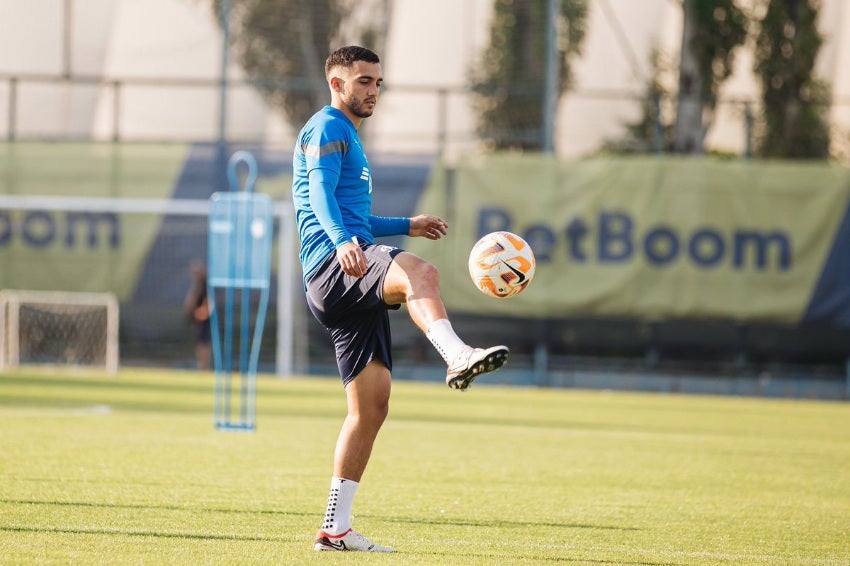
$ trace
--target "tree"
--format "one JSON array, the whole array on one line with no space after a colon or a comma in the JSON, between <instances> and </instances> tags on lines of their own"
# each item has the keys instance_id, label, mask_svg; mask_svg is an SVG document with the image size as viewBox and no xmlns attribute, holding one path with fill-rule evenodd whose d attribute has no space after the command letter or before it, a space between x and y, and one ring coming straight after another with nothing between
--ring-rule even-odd
<instances>
[{"instance_id":1,"label":"tree","mask_svg":"<svg viewBox=\"0 0 850 566\"><path fill-rule=\"evenodd\" d=\"M673 99L672 92L663 86L660 76L675 72L675 67L663 61L662 54L655 50L651 55L652 76L647 78L644 98L641 102L641 116L637 121L625 124L626 134L623 140L606 142L606 149L619 152L674 151L682 153L703 153L704 140L713 123L720 87L732 75L735 51L746 41L750 21L746 14L736 6L733 0L686 0L682 3L683 15L683 31L678 70L678 90L673 107L674 120L664 120L661 111L664 101Z\"/></svg>"},{"instance_id":2,"label":"tree","mask_svg":"<svg viewBox=\"0 0 850 566\"><path fill-rule=\"evenodd\" d=\"M347 21L356 4L353 0L210 0L218 22L222 22L221 11L223 3L229 6L231 46L242 68L271 107L283 110L290 123L299 127L319 108L327 102L329 97L323 70L324 62L333 42L347 35L350 40L379 49L382 45L376 45L384 31L377 27L358 26ZM382 23L386 13L376 9L378 16L371 19L378 24ZM375 2L358 2L374 8Z\"/></svg>"},{"instance_id":3,"label":"tree","mask_svg":"<svg viewBox=\"0 0 850 566\"><path fill-rule=\"evenodd\" d=\"M619 139L605 141L603 151L620 154L627 153L658 153L670 150L672 146L673 132L673 121L663 119L663 102L669 101L669 92L662 83L661 76L671 73L671 65L661 51L653 50L650 58L651 68L651 75L647 81L643 96L640 100L641 115L635 122L627 122L623 125L626 129L625 136Z\"/></svg>"},{"instance_id":4,"label":"tree","mask_svg":"<svg viewBox=\"0 0 850 566\"><path fill-rule=\"evenodd\" d=\"M745 14L735 5L734 0L683 0L683 29L679 70L679 84L677 113L674 131L673 150L680 153L703 153L704 139L713 121L720 86L732 74L735 50L744 43L747 37L748 20Z\"/></svg>"},{"instance_id":5,"label":"tree","mask_svg":"<svg viewBox=\"0 0 850 566\"><path fill-rule=\"evenodd\" d=\"M814 0L768 0L756 41L756 58L755 69L762 86L763 108L762 115L763 131L758 144L758 154L765 157L806 158L825 158L829 156L829 126L825 114L828 107L830 89L826 83L813 78L814 66L823 40L817 29L817 20L821 2Z\"/></svg>"},{"instance_id":6,"label":"tree","mask_svg":"<svg viewBox=\"0 0 850 566\"><path fill-rule=\"evenodd\" d=\"M471 89L475 94L472 105L477 116L476 130L480 137L496 149L541 150L541 130L545 92L547 8L548 0L495 0L489 42L477 66L470 74ZM560 73L559 93L566 91L572 84L570 58L580 54L586 28L587 0L559 0L561 40L558 46Z\"/></svg>"}]
</instances>

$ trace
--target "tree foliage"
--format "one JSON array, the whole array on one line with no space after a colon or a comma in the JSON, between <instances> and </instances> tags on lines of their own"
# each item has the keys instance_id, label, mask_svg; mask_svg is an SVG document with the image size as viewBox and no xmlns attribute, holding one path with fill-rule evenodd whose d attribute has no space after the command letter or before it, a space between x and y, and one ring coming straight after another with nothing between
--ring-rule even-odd
<instances>
[{"instance_id":1,"label":"tree foliage","mask_svg":"<svg viewBox=\"0 0 850 566\"><path fill-rule=\"evenodd\" d=\"M679 80L678 103L674 131L673 150L682 153L703 153L704 139L713 122L718 92L721 84L732 74L735 50L747 39L747 18L732 0L683 0L683 27L681 53L679 65Z\"/></svg>"},{"instance_id":2,"label":"tree foliage","mask_svg":"<svg viewBox=\"0 0 850 566\"><path fill-rule=\"evenodd\" d=\"M353 4L350 0L225 0L229 6L230 34L232 50L242 68L271 107L283 110L291 124L299 127L319 108L327 102L329 96L324 77L324 62L333 44L342 34L342 27L351 11ZM357 29L355 34L361 42L375 41L377 32L373 29ZM210 0L217 20L222 23L221 11L222 0Z\"/></svg>"},{"instance_id":3,"label":"tree foliage","mask_svg":"<svg viewBox=\"0 0 850 566\"><path fill-rule=\"evenodd\" d=\"M694 130L682 136L683 125L673 120L664 120L661 111L663 101L671 99L672 93L663 86L660 75L671 71L667 65L660 65L661 54L654 50L651 56L652 74L647 80L644 99L641 103L641 116L637 121L625 124L626 136L624 140L607 143L608 149L632 151L702 151L702 140L712 125L720 87L731 75L733 71L736 51L745 43L748 35L749 18L732 0L686 0L683 4L683 18L691 17L688 34L683 32L682 56L679 63L679 104L690 103L696 115L684 117L681 112L675 112L677 120L688 120L688 127ZM688 145L676 142L677 132L679 137L686 137L697 142ZM682 65L686 58L689 65Z\"/></svg>"},{"instance_id":4,"label":"tree foliage","mask_svg":"<svg viewBox=\"0 0 850 566\"><path fill-rule=\"evenodd\" d=\"M493 10L489 44L484 51L476 68L471 71L471 88L475 94L473 106L477 116L477 134L496 149L541 149L541 133L546 81L547 28L548 0L495 0ZM560 0L560 39L558 47L560 70L559 93L567 90L573 82L569 60L580 53L586 30L587 0Z\"/></svg>"},{"instance_id":5,"label":"tree foliage","mask_svg":"<svg viewBox=\"0 0 850 566\"><path fill-rule=\"evenodd\" d=\"M829 128L826 113L829 97L829 88L827 84L814 78L813 73L816 60L823 40L816 26L821 2L813 0L769 0L756 40L756 59L755 70L761 82L763 101L763 131L758 144L759 154L765 157L810 158L826 158L829 154Z\"/></svg>"},{"instance_id":6,"label":"tree foliage","mask_svg":"<svg viewBox=\"0 0 850 566\"><path fill-rule=\"evenodd\" d=\"M689 0L693 6L695 21L695 31L690 46L695 56L702 81L701 98L704 107L713 111L716 105L719 88L732 74L736 49L744 44L747 38L749 20L745 13L735 5L734 0Z\"/></svg>"},{"instance_id":7,"label":"tree foliage","mask_svg":"<svg viewBox=\"0 0 850 566\"><path fill-rule=\"evenodd\" d=\"M828 85L813 76L814 66L823 40L817 29L817 18L821 2L814 0L762 0L757 4L763 11L763 17L754 19L738 8L732 0L688 0L695 19L693 37L689 44L699 73L701 109L700 118L706 131L711 125L720 87L733 71L734 52L745 43L748 29L755 28L755 71L762 88L762 106L758 154L765 157L808 158L823 158L829 156L829 127L826 115L830 95ZM647 83L647 100L643 102L641 118L636 122L626 124L627 139L606 144L609 149L647 151L651 148L675 151L674 132L677 124L663 121L658 113L659 101L669 98L672 94L660 87L658 65ZM658 135L664 135L663 143L658 143Z\"/></svg>"},{"instance_id":8,"label":"tree foliage","mask_svg":"<svg viewBox=\"0 0 850 566\"><path fill-rule=\"evenodd\" d=\"M651 74L646 83L643 96L640 100L640 117L635 121L625 123L625 136L620 139L606 141L603 145L603 151L613 153L642 153L667 151L671 149L674 131L671 121L662 119L662 108L664 101L669 100L669 91L665 88L660 79L661 75L669 72L669 67L662 53L654 49L650 57L651 69Z\"/></svg>"}]
</instances>

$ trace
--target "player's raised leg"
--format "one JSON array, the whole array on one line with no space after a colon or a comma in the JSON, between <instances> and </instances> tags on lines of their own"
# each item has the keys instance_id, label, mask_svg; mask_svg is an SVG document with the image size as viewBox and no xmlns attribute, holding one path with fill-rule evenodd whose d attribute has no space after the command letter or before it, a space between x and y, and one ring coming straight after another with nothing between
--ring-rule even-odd
<instances>
[{"instance_id":1,"label":"player's raised leg","mask_svg":"<svg viewBox=\"0 0 850 566\"><path fill-rule=\"evenodd\" d=\"M439 273L436 267L411 253L403 252L395 257L388 271L384 284L384 300L389 304L406 303L410 315L415 324L424 332L448 366L446 382L449 387L464 390L481 374L498 370L507 360L510 350L505 346L496 346L484 349L469 346L455 333L449 320L445 306L440 296L439 283Z\"/></svg>"}]
</instances>

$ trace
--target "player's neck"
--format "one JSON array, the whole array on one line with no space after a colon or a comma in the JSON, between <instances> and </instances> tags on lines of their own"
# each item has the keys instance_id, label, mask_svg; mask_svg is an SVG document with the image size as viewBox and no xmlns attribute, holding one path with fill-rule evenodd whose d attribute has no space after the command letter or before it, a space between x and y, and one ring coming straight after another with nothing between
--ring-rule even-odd
<instances>
[{"instance_id":1,"label":"player's neck","mask_svg":"<svg viewBox=\"0 0 850 566\"><path fill-rule=\"evenodd\" d=\"M343 113L352 123L355 129L359 129L360 125L362 124L363 118L354 114L350 111L346 105L342 104L338 104L332 103L331 106Z\"/></svg>"},{"instance_id":2,"label":"player's neck","mask_svg":"<svg viewBox=\"0 0 850 566\"><path fill-rule=\"evenodd\" d=\"M345 114L345 117L349 119L354 126L354 129L359 129L361 124L363 123L363 118L352 113L345 104L336 104L336 101L331 102L331 107L336 109Z\"/></svg>"}]
</instances>

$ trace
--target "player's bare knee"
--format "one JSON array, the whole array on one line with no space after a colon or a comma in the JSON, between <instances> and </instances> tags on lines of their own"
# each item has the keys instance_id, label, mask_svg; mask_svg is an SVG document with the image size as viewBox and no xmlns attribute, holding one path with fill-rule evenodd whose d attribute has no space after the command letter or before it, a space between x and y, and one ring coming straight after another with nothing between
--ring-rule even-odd
<instances>
[{"instance_id":1,"label":"player's bare knee","mask_svg":"<svg viewBox=\"0 0 850 566\"><path fill-rule=\"evenodd\" d=\"M411 285L413 289L439 289L440 275L438 269L432 264L423 261L417 266L416 273L413 274L411 278Z\"/></svg>"},{"instance_id":2,"label":"player's bare knee","mask_svg":"<svg viewBox=\"0 0 850 566\"><path fill-rule=\"evenodd\" d=\"M358 417L360 423L375 429L379 428L387 418L389 411L389 405L388 401L383 401L377 398L374 403L370 403L367 407L362 407Z\"/></svg>"}]
</instances>

